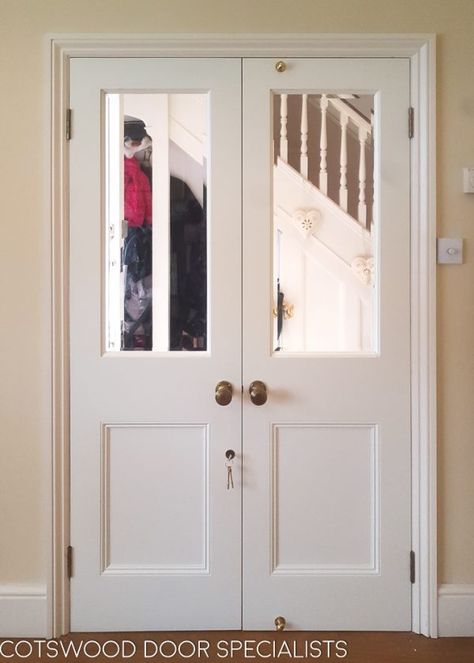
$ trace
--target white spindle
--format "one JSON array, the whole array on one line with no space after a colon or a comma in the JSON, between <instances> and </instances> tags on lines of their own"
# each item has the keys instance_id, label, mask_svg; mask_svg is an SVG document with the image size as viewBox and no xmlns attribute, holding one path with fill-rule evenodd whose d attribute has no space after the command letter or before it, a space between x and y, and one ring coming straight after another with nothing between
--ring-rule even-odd
<instances>
[{"instance_id":1,"label":"white spindle","mask_svg":"<svg viewBox=\"0 0 474 663\"><path fill-rule=\"evenodd\" d=\"M308 94L302 94L301 123L301 144L300 167L300 172L303 177L307 179L308 177L308 105Z\"/></svg>"},{"instance_id":2,"label":"white spindle","mask_svg":"<svg viewBox=\"0 0 474 663\"><path fill-rule=\"evenodd\" d=\"M373 175L373 169L370 177L372 185L372 194L370 198L370 202L372 207L372 211L367 220L370 228L374 221L375 190ZM373 156L373 144L375 132L375 114L373 109L371 112L371 127L369 133L370 138L371 136L372 148L372 158ZM374 166L374 162L372 159L372 169Z\"/></svg>"},{"instance_id":3,"label":"white spindle","mask_svg":"<svg viewBox=\"0 0 474 663\"><path fill-rule=\"evenodd\" d=\"M326 118L327 114L328 100L327 96L323 94L320 101L321 115L321 124L320 147L320 164L319 187L323 194L327 195L328 186L327 163L327 125Z\"/></svg>"},{"instance_id":4,"label":"white spindle","mask_svg":"<svg viewBox=\"0 0 474 663\"><path fill-rule=\"evenodd\" d=\"M287 127L288 110L287 107L287 94L281 94L280 109L280 157L286 164L288 161L288 150Z\"/></svg>"},{"instance_id":5,"label":"white spindle","mask_svg":"<svg viewBox=\"0 0 474 663\"><path fill-rule=\"evenodd\" d=\"M366 192L366 171L365 148L367 137L367 132L363 127L359 127L359 189L358 212L358 219L360 224L366 227L367 223Z\"/></svg>"},{"instance_id":6,"label":"white spindle","mask_svg":"<svg viewBox=\"0 0 474 663\"><path fill-rule=\"evenodd\" d=\"M339 200L339 204L342 209L347 212L348 202L347 179L347 133L348 117L342 112L340 117L341 131L341 138L340 161L340 177Z\"/></svg>"}]
</instances>

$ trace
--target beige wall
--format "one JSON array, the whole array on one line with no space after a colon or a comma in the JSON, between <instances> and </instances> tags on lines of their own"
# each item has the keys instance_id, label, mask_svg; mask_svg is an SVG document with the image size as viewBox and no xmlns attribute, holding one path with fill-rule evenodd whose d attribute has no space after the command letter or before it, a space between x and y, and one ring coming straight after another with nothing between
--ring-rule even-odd
<instances>
[{"instance_id":1,"label":"beige wall","mask_svg":"<svg viewBox=\"0 0 474 663\"><path fill-rule=\"evenodd\" d=\"M439 235L466 237L466 255L463 267L439 267L438 322L439 344L439 459L440 581L454 583L474 583L474 373L473 356L474 334L474 196L461 193L461 167L474 163L474 0L256 0L0 0L1 163L2 205L1 256L1 350L2 357L0 502L0 583L44 583L48 550L47 494L48 484L49 292L47 256L49 221L45 214L45 126L44 100L46 93L44 34L75 32L400 32L432 32L438 34L438 207Z\"/></svg>"}]
</instances>

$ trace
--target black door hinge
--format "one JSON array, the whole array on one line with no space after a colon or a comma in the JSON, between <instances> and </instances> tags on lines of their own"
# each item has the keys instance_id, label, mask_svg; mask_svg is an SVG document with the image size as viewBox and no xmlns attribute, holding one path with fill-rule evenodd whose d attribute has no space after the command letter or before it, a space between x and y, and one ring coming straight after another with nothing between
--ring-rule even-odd
<instances>
[{"instance_id":1,"label":"black door hinge","mask_svg":"<svg viewBox=\"0 0 474 663\"><path fill-rule=\"evenodd\" d=\"M415 582L415 553L414 551L410 551L410 581L413 585Z\"/></svg>"},{"instance_id":2,"label":"black door hinge","mask_svg":"<svg viewBox=\"0 0 474 663\"><path fill-rule=\"evenodd\" d=\"M66 558L67 576L69 579L72 578L73 574L73 547L69 545L67 548L66 553Z\"/></svg>"},{"instance_id":3,"label":"black door hinge","mask_svg":"<svg viewBox=\"0 0 474 663\"><path fill-rule=\"evenodd\" d=\"M408 110L408 135L411 140L414 136L414 109L415 108L411 107Z\"/></svg>"},{"instance_id":4,"label":"black door hinge","mask_svg":"<svg viewBox=\"0 0 474 663\"><path fill-rule=\"evenodd\" d=\"M67 141L71 140L72 132L72 109L68 108L67 110L66 108L65 130L65 134L66 138Z\"/></svg>"}]
</instances>

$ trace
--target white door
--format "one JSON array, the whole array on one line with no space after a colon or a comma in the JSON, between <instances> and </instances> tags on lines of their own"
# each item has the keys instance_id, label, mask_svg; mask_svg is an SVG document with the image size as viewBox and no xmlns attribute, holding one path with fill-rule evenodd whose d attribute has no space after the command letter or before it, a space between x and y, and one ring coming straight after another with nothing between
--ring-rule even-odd
<instances>
[{"instance_id":1,"label":"white door","mask_svg":"<svg viewBox=\"0 0 474 663\"><path fill-rule=\"evenodd\" d=\"M71 541L74 551L74 570L71 586L71 629L75 631L118 630L241 628L241 517L239 467L241 437L240 286L240 86L241 64L238 60L73 59L71 63L71 102L74 128L70 148L70 336L71 358ZM137 155L124 160L124 121L129 117L145 121L147 134L153 138L152 182L147 181ZM144 261L134 259L149 225L151 188L153 232L152 273L138 279ZM224 379L234 386L234 400L224 408L215 402L215 386ZM233 469L234 489L227 489L226 450L237 454ZM146 310L150 277L153 282L152 326L142 317ZM196 304L189 277L197 274L205 293ZM152 328L154 352L143 350ZM125 129L133 139L141 124ZM137 145L130 141L129 156ZM168 348L194 348L195 352Z\"/></svg>"},{"instance_id":2,"label":"white door","mask_svg":"<svg viewBox=\"0 0 474 663\"><path fill-rule=\"evenodd\" d=\"M287 60L278 72L274 60L260 59L244 61L244 144L243 383L246 389L254 379L265 382L269 398L263 406L253 405L247 395L243 416L244 500L244 629L273 628L276 616L285 618L289 629L410 630L410 448L409 141L406 122L409 103L409 64L407 60ZM277 285L287 314L279 334L271 307L277 307Z\"/></svg>"},{"instance_id":3,"label":"white door","mask_svg":"<svg viewBox=\"0 0 474 663\"><path fill-rule=\"evenodd\" d=\"M409 552L410 548L409 149L406 120L409 103L409 65L407 60L288 60L277 68L275 60L251 59L242 62L238 59L77 59L71 66L71 103L74 118L71 151L71 537L75 559L71 590L72 630L273 629L278 616L292 629L410 629ZM133 251L153 220L151 274L134 274ZM205 301L194 305L193 278L196 254L204 264ZM215 402L215 387L222 379L233 384L232 401L224 407ZM190 188L193 213L201 219L181 223L181 193ZM129 142L124 159L122 129L143 131L142 119L148 138ZM142 174L150 171L144 147L152 139L152 173L146 186ZM241 264L241 225L243 217L244 238Z\"/></svg>"}]
</instances>

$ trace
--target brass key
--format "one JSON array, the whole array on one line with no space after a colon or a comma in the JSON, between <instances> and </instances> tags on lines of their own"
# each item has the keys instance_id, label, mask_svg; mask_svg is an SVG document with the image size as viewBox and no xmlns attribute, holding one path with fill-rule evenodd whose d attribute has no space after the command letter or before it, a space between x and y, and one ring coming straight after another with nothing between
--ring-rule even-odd
<instances>
[{"instance_id":1,"label":"brass key","mask_svg":"<svg viewBox=\"0 0 474 663\"><path fill-rule=\"evenodd\" d=\"M230 449L225 452L226 460L225 464L227 468L227 490L234 489L234 485L232 472L232 468L233 460L235 456L235 452Z\"/></svg>"},{"instance_id":2,"label":"brass key","mask_svg":"<svg viewBox=\"0 0 474 663\"><path fill-rule=\"evenodd\" d=\"M230 464L227 464L227 489L234 488L234 485L232 472L232 468Z\"/></svg>"}]
</instances>

